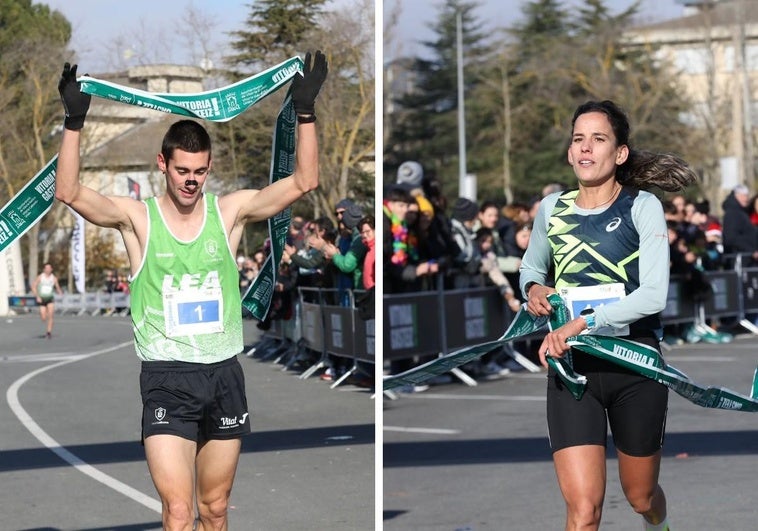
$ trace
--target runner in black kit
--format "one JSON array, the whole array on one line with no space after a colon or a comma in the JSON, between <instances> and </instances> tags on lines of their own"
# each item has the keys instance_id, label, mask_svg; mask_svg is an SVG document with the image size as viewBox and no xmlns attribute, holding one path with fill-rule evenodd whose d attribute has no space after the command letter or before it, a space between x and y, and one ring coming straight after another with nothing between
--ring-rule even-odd
<instances>
[{"instance_id":1,"label":"runner in black kit","mask_svg":"<svg viewBox=\"0 0 758 531\"><path fill-rule=\"evenodd\" d=\"M578 180L578 189L554 193L542 199L520 272L521 288L528 300L527 310L534 315L549 315L553 309L546 298L557 290L567 302L605 298L603 302L574 313L572 320L547 334L538 352L544 366L547 355L567 358L577 372L587 377L587 388L581 399L577 401L552 369L548 372L547 415L550 440L558 482L567 507L566 530L599 529L606 484L605 447L609 423L617 451L621 484L627 500L644 519L645 530L668 530L665 498L658 479L667 408L668 389L662 384L580 351L570 349L565 340L584 332L619 336L659 348L660 312L665 307L669 277L668 240L662 205L654 195L643 190L655 185L666 191L678 190L694 180L694 173L677 157L633 150L629 147L629 122L622 110L611 101L583 103L574 113L568 159ZM546 286L551 265L555 272L555 288Z\"/></svg>"}]
</instances>

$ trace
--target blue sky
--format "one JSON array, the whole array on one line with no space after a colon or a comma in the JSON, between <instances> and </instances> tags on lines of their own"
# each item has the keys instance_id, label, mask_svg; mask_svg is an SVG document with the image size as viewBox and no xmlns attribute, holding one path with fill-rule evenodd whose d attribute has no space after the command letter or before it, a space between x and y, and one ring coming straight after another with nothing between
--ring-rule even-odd
<instances>
[{"instance_id":1,"label":"blue sky","mask_svg":"<svg viewBox=\"0 0 758 531\"><path fill-rule=\"evenodd\" d=\"M209 44L219 55L223 55L218 45L228 39L227 32L242 28L254 0L126 0L34 0L34 3L43 3L59 11L71 22L73 30L71 46L78 54L78 61L84 70L91 73L104 71L112 66L114 44L118 36L143 35L152 42L164 42L170 45L151 47L151 62L184 62L182 47L184 39L180 37L187 32L182 19L185 12L190 7L208 17L214 26L214 31ZM352 0L330 0L328 7L350 4ZM128 42L122 51L128 53ZM141 43L134 43L134 49Z\"/></svg>"},{"instance_id":2,"label":"blue sky","mask_svg":"<svg viewBox=\"0 0 758 531\"><path fill-rule=\"evenodd\" d=\"M432 34L428 29L428 23L436 20L442 0L384 0L383 8L386 15L399 1L402 6L402 18L397 28L398 40L403 39L400 51L401 55L413 55L422 54L424 47L417 43L421 40L429 39ZM478 0L480 7L477 12L481 21L486 21L485 27L502 28L510 25L520 18L525 0ZM642 0L640 16L643 20L654 22L679 17L683 15L683 6L675 0ZM608 6L615 14L633 5L633 0L605 0ZM580 0L562 0L570 8L583 2ZM385 61L393 55L393 50L385 50Z\"/></svg>"},{"instance_id":3,"label":"blue sky","mask_svg":"<svg viewBox=\"0 0 758 531\"><path fill-rule=\"evenodd\" d=\"M254 0L130 0L126 2L115 0L46 0L38 3L44 3L62 12L73 25L72 47L79 53L79 61L87 71L93 72L105 70L113 60L112 56L116 36L136 35L141 31L156 42L171 42L182 29L182 16L189 5L208 16L216 27L210 41L214 48L226 39L226 32L241 28ZM398 1L402 2L404 16L397 29L404 42L402 51L407 54L419 53L422 48L415 41L429 37L428 23L435 20L440 0L376 0L379 7L387 11ZM525 0L479 0L481 5L479 9L480 17L492 27L505 27L519 18ZM675 0L642 0L642 16L654 21L681 16L683 7ZM155 46L151 51L156 62L175 62L181 59L181 45ZM607 0L611 9L620 10L631 5L632 0ZM354 0L332 0L331 5L348 7L354 4ZM581 0L564 0L569 5L575 5Z\"/></svg>"}]
</instances>

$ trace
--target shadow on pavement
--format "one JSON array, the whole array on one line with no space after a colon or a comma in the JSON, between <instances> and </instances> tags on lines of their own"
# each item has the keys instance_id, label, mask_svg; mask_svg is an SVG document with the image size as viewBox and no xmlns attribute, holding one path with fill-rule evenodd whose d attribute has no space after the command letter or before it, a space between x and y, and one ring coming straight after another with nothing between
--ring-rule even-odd
<instances>
[{"instance_id":1,"label":"shadow on pavement","mask_svg":"<svg viewBox=\"0 0 758 531\"><path fill-rule=\"evenodd\" d=\"M261 432L255 432L247 437L243 438L242 453L294 450L320 447L374 444L374 424L348 425ZM76 445L64 447L89 465L145 460L144 449L139 441ZM31 448L27 449L8 450L0 452L0 472L68 466L68 464L47 448Z\"/></svg>"},{"instance_id":2,"label":"shadow on pavement","mask_svg":"<svg viewBox=\"0 0 758 531\"><path fill-rule=\"evenodd\" d=\"M547 437L515 439L507 438L454 441L437 441L384 443L384 468L499 463L552 461ZM685 452L691 457L704 457L730 455L751 455L758 454L758 430L744 431L691 432L677 433L666 433L663 457L672 457ZM610 436L608 458L615 458Z\"/></svg>"}]
</instances>

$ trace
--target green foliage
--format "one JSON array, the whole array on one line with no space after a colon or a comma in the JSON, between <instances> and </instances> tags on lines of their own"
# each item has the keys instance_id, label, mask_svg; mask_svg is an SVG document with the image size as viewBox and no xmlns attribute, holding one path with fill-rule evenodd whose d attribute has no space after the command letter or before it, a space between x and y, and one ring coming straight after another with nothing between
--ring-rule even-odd
<instances>
[{"instance_id":1,"label":"green foliage","mask_svg":"<svg viewBox=\"0 0 758 531\"><path fill-rule=\"evenodd\" d=\"M3 117L3 126L0 130L0 205L6 203L49 159L55 151L57 140L50 134L56 122L60 122L62 111L56 85L71 33L71 26L60 13L43 4L34 4L29 0L0 0L0 111ZM38 273L39 235L40 228L52 225L48 218L27 232L28 256L27 277L32 278Z\"/></svg>"},{"instance_id":2,"label":"green foliage","mask_svg":"<svg viewBox=\"0 0 758 531\"><path fill-rule=\"evenodd\" d=\"M476 19L473 11L479 6L479 2L460 0L447 0L440 6L436 23L431 26L437 35L437 39L421 43L429 50L431 58L415 58L411 67L412 74L417 90L400 96L394 102L401 110L389 119L393 121L391 138L385 144L385 174L388 181L394 180L395 170L404 160L416 160L421 162L427 172L432 171L447 184L457 182L458 168L458 109L456 45L457 39L457 13L461 14L462 39L465 73L464 91L470 95L481 83L480 73L490 50L487 45L481 22ZM471 125L473 130L479 129L480 123L473 123L467 121L467 125Z\"/></svg>"},{"instance_id":3,"label":"green foliage","mask_svg":"<svg viewBox=\"0 0 758 531\"><path fill-rule=\"evenodd\" d=\"M250 5L250 12L246 21L247 29L232 32L232 47L237 53L227 59L229 66L266 67L286 59L300 52L299 46L317 26L317 19L326 0L259 0Z\"/></svg>"},{"instance_id":4,"label":"green foliage","mask_svg":"<svg viewBox=\"0 0 758 531\"><path fill-rule=\"evenodd\" d=\"M357 0L355 8L348 11L329 11L322 9L325 0L294 1L286 0L268 0L253 4L244 30L234 32L232 46L237 53L226 58L234 78L242 78L296 55L304 56L306 51L324 50L329 64L329 74L316 102L320 151L320 186L295 205L295 210L302 214L305 207L316 216L331 213L335 202L348 194L362 202L373 197L372 177L367 176L367 162L373 161L374 139L373 108L374 103L373 66L373 1ZM216 127L214 133L217 139L214 168L217 174L225 177L229 189L244 187L261 188L268 180L272 130L275 118L284 95L281 91L233 121Z\"/></svg>"},{"instance_id":5,"label":"green foliage","mask_svg":"<svg viewBox=\"0 0 758 531\"><path fill-rule=\"evenodd\" d=\"M38 3L32 4L32 0L0 0L0 55L18 46L19 40L30 40L47 41L60 45L64 45L69 41L71 34L71 26L62 14L56 11L51 11L47 5Z\"/></svg>"}]
</instances>

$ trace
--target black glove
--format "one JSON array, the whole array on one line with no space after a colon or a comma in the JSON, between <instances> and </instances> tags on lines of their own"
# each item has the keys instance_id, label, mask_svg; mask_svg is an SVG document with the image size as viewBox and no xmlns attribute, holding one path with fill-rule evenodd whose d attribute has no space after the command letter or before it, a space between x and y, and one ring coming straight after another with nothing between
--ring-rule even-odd
<instances>
[{"instance_id":1,"label":"black glove","mask_svg":"<svg viewBox=\"0 0 758 531\"><path fill-rule=\"evenodd\" d=\"M58 86L65 113L64 128L72 130L81 130L90 105L91 95L80 92L80 86L76 79L77 64L71 67L69 63L65 63Z\"/></svg>"},{"instance_id":2,"label":"black glove","mask_svg":"<svg viewBox=\"0 0 758 531\"><path fill-rule=\"evenodd\" d=\"M299 123L306 123L315 121L315 100L323 83L326 78L328 70L327 62L324 54L317 50L311 66L311 52L306 53L302 75L296 74L292 82L292 99L295 111L297 115L305 115L304 119L298 118Z\"/></svg>"}]
</instances>

